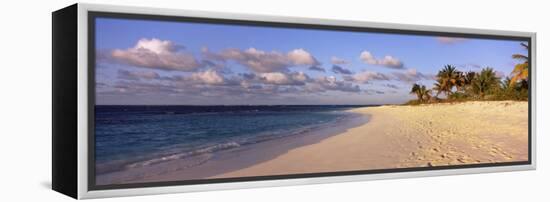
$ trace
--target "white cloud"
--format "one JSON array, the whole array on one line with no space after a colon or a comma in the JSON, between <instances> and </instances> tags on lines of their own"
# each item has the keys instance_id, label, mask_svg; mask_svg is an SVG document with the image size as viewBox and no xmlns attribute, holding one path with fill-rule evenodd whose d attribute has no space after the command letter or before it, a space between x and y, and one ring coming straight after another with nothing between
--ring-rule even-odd
<instances>
[{"instance_id":1,"label":"white cloud","mask_svg":"<svg viewBox=\"0 0 550 202\"><path fill-rule=\"evenodd\" d=\"M176 51L176 46L173 42L166 40L161 40L154 38L152 39L140 39L135 46L134 49L141 49L150 51L156 54L165 54L170 53Z\"/></svg>"},{"instance_id":2,"label":"white cloud","mask_svg":"<svg viewBox=\"0 0 550 202\"><path fill-rule=\"evenodd\" d=\"M194 81L198 81L207 84L215 85L219 84L223 84L225 80L224 77L217 72L213 70L206 70L208 71L193 73L191 76L191 77Z\"/></svg>"},{"instance_id":3,"label":"white cloud","mask_svg":"<svg viewBox=\"0 0 550 202\"><path fill-rule=\"evenodd\" d=\"M412 83L416 82L420 80L434 80L435 78L435 76L433 75L429 75L419 72L415 69L409 69L405 72L393 72L392 75L393 75L395 80L397 80L405 82Z\"/></svg>"},{"instance_id":4,"label":"white cloud","mask_svg":"<svg viewBox=\"0 0 550 202\"><path fill-rule=\"evenodd\" d=\"M155 72L149 71L145 71L133 72L125 70L118 70L118 78L129 80L138 80L142 79L149 80L156 79L160 78L159 74Z\"/></svg>"},{"instance_id":5,"label":"white cloud","mask_svg":"<svg viewBox=\"0 0 550 202\"><path fill-rule=\"evenodd\" d=\"M360 54L360 59L365 62L369 64L378 64L378 60L368 51L362 51Z\"/></svg>"},{"instance_id":6,"label":"white cloud","mask_svg":"<svg viewBox=\"0 0 550 202\"><path fill-rule=\"evenodd\" d=\"M403 64L400 60L394 57L389 55L385 56L381 59L374 57L374 56L371 52L364 50L366 51L362 51L359 58L364 62L373 65L378 65L396 69L402 69L404 65Z\"/></svg>"},{"instance_id":7,"label":"white cloud","mask_svg":"<svg viewBox=\"0 0 550 202\"><path fill-rule=\"evenodd\" d=\"M446 44L454 44L466 41L468 40L466 38L454 37L436 37L436 39L439 43Z\"/></svg>"},{"instance_id":8,"label":"white cloud","mask_svg":"<svg viewBox=\"0 0 550 202\"><path fill-rule=\"evenodd\" d=\"M301 72L297 72L289 74L284 73L280 72L272 72L268 73L263 73L259 74L259 76L260 80L267 84L284 85L304 85L309 79L309 78L305 73Z\"/></svg>"},{"instance_id":9,"label":"white cloud","mask_svg":"<svg viewBox=\"0 0 550 202\"><path fill-rule=\"evenodd\" d=\"M390 77L382 73L370 71L362 71L364 72L360 72L348 77L346 77L346 80L349 80L354 81L360 83L368 83L369 81L380 80L390 80Z\"/></svg>"},{"instance_id":10,"label":"white cloud","mask_svg":"<svg viewBox=\"0 0 550 202\"><path fill-rule=\"evenodd\" d=\"M295 73L291 74L291 75L293 79L294 80L302 82L305 82L309 80L309 76L306 74L302 72L299 72Z\"/></svg>"},{"instance_id":11,"label":"white cloud","mask_svg":"<svg viewBox=\"0 0 550 202\"><path fill-rule=\"evenodd\" d=\"M348 82L338 80L336 77L332 76L324 76L316 79L315 82L318 86L313 88L310 88L319 91L331 90L333 91L354 92L360 92L361 90L359 86Z\"/></svg>"},{"instance_id":12,"label":"white cloud","mask_svg":"<svg viewBox=\"0 0 550 202\"><path fill-rule=\"evenodd\" d=\"M276 72L288 71L288 68L295 66L316 66L320 64L310 53L303 49L294 49L285 54L277 51L266 52L255 48L249 48L245 50L233 49L226 49L220 53L220 57L226 60L233 60L255 72L263 73Z\"/></svg>"},{"instance_id":13,"label":"white cloud","mask_svg":"<svg viewBox=\"0 0 550 202\"><path fill-rule=\"evenodd\" d=\"M318 62L310 53L303 49L295 49L287 53L287 55L290 61L295 65L306 65L311 66L316 65L319 63Z\"/></svg>"},{"instance_id":14,"label":"white cloud","mask_svg":"<svg viewBox=\"0 0 550 202\"><path fill-rule=\"evenodd\" d=\"M278 84L287 84L291 83L291 79L284 74L279 72L272 72L270 73L264 73L260 74L260 78L261 78L267 82L265 83Z\"/></svg>"},{"instance_id":15,"label":"white cloud","mask_svg":"<svg viewBox=\"0 0 550 202\"><path fill-rule=\"evenodd\" d=\"M116 49L111 52L111 56L118 61L131 65L141 67L166 70L188 71L192 71L200 67L200 63L195 59L193 55L187 53L179 52L180 47L173 42L166 40L162 40L154 38L150 39L143 38L138 41L134 47L126 49L127 50Z\"/></svg>"},{"instance_id":16,"label":"white cloud","mask_svg":"<svg viewBox=\"0 0 550 202\"><path fill-rule=\"evenodd\" d=\"M404 82L409 83L413 83L422 80L435 80L435 75L426 74L419 72L415 69L407 69L407 71L399 71L393 72L386 74L378 72L369 71L365 71L354 74L350 76L346 76L343 78L347 81L351 81L359 83L368 83L372 81L388 81L392 80Z\"/></svg>"},{"instance_id":17,"label":"white cloud","mask_svg":"<svg viewBox=\"0 0 550 202\"><path fill-rule=\"evenodd\" d=\"M333 56L332 58L331 56L331 62L332 64L341 65L348 64L350 63L346 60Z\"/></svg>"}]
</instances>

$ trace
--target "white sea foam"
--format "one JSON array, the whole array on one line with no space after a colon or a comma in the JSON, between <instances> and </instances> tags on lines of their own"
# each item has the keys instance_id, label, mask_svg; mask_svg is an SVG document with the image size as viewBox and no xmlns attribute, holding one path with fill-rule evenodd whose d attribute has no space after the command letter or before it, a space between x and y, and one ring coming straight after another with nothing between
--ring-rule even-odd
<instances>
[{"instance_id":1,"label":"white sea foam","mask_svg":"<svg viewBox=\"0 0 550 202\"><path fill-rule=\"evenodd\" d=\"M127 165L126 168L133 168L146 166L160 163L173 160L181 159L202 154L211 153L221 150L240 147L240 146L241 145L236 142L226 142L228 143L224 143L211 146L191 151L187 152L173 154L156 158L151 159L149 160L138 162Z\"/></svg>"}]
</instances>

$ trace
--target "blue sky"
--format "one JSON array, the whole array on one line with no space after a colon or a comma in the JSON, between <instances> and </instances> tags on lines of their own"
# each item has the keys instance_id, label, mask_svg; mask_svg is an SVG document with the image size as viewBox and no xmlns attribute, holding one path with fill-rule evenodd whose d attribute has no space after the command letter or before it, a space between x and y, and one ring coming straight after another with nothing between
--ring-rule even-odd
<instances>
[{"instance_id":1,"label":"blue sky","mask_svg":"<svg viewBox=\"0 0 550 202\"><path fill-rule=\"evenodd\" d=\"M434 84L433 75L446 64L454 65L462 71L479 71L483 67L492 67L502 76L508 76L516 62L511 56L515 53L525 53L518 41L455 38L428 36L320 30L174 22L98 18L96 24L96 47L98 55L96 62L97 104L169 104L173 105L268 104L375 104L402 103L414 98L409 92L412 83L420 83L430 87Z\"/></svg>"}]
</instances>

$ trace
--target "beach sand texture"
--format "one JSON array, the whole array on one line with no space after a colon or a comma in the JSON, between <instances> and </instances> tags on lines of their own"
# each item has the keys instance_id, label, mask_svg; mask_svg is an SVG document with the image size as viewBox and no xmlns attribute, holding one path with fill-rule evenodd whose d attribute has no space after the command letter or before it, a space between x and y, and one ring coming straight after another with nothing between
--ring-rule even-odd
<instances>
[{"instance_id":1,"label":"beach sand texture","mask_svg":"<svg viewBox=\"0 0 550 202\"><path fill-rule=\"evenodd\" d=\"M340 134L332 136L317 143L292 149L269 160L244 168L209 177L217 178L308 173L416 167L523 161L528 161L528 103L512 101L477 101L473 102L429 104L414 106L387 106L360 108L351 111L371 115L370 121L360 126L351 128Z\"/></svg>"}]
</instances>

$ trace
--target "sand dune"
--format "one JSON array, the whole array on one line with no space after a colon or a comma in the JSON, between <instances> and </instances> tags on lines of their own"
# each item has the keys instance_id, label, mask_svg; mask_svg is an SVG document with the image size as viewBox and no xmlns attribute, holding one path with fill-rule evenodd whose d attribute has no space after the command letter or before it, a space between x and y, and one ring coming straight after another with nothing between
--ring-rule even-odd
<instances>
[{"instance_id":1,"label":"sand dune","mask_svg":"<svg viewBox=\"0 0 550 202\"><path fill-rule=\"evenodd\" d=\"M367 123L323 140L318 143L292 149L272 159L244 168L211 177L216 178L322 172L411 167L503 162L524 161L528 160L528 102L500 101L479 101L473 102L436 104L413 106L385 106L353 109L354 112L371 115L371 120Z\"/></svg>"}]
</instances>

